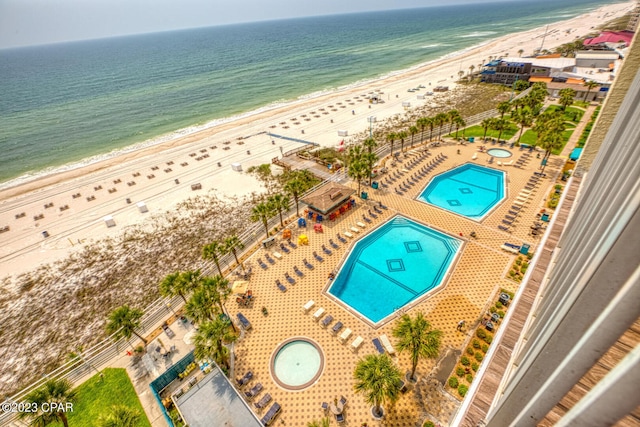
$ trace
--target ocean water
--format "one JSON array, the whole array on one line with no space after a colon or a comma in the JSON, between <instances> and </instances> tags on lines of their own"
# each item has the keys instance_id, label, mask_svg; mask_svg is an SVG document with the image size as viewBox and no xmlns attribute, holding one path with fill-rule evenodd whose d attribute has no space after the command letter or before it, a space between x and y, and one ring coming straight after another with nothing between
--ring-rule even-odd
<instances>
[{"instance_id":1,"label":"ocean water","mask_svg":"<svg viewBox=\"0 0 640 427\"><path fill-rule=\"evenodd\" d=\"M75 167L142 146L152 144L242 115L378 78L464 50L510 32L521 31L578 15L616 0L541 0L440 7L295 19L215 27L14 49L0 50L0 189L49 173Z\"/></svg>"}]
</instances>

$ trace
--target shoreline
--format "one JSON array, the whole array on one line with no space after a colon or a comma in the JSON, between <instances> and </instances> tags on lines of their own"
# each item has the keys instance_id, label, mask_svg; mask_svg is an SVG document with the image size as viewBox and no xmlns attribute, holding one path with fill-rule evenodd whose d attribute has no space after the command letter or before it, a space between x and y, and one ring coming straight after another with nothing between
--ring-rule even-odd
<instances>
[{"instance_id":1,"label":"shoreline","mask_svg":"<svg viewBox=\"0 0 640 427\"><path fill-rule=\"evenodd\" d=\"M289 138L312 141L326 147L335 146L342 139L352 138L369 128L368 116L377 116L377 126L408 111L403 104L409 103L411 107L454 108L458 70L465 70L491 55L501 55L509 49L525 49L525 55L538 46L545 27L537 27L530 30L509 34L433 60L368 81L357 82L316 96L309 94L288 103L221 123L149 146L137 149L87 165L53 174L16 186L0 190L0 227L10 226L11 230L0 235L3 243L0 253L0 277L17 274L62 258L83 247L84 241L92 241L123 232L127 226L144 222L151 215L167 211L188 198L200 194L190 189L189 185L202 184L203 192L214 191L224 197L240 196L263 190L260 183L251 175L234 171L230 168L232 163L241 163L244 168L266 163L301 144ZM591 27L610 20L633 8L634 1L603 6L587 13L549 25L549 31L556 30L551 37L547 36L549 47L573 40L579 30L586 34ZM443 84L451 87L449 92L419 99L406 88L424 84L427 88ZM362 99L362 94L372 91L383 93L384 103L372 105ZM147 204L151 214L139 214L135 204L142 201ZM103 216L113 215L117 226L105 227ZM270 138L265 132L283 135L282 139ZM348 137L338 136L339 129L348 130ZM558 29L574 28L570 35ZM43 240L42 231L47 231L51 236ZM137 182L130 186L124 184L132 181Z\"/></svg>"},{"instance_id":2,"label":"shoreline","mask_svg":"<svg viewBox=\"0 0 640 427\"><path fill-rule=\"evenodd\" d=\"M375 77L359 80L348 84L300 95L297 98L273 102L236 115L211 119L203 124L196 124L185 127L119 148L58 166L49 167L38 171L27 173L0 183L0 202L7 197L13 197L38 187L37 182L44 186L59 182L56 176L70 174L74 176L74 171L82 170L89 173L109 167L109 163L118 159L127 160L138 157L137 152L155 152L156 147L170 147L184 139L219 128L223 130L225 125L235 123L240 125L253 118L258 118L265 114L277 114L289 109L300 107L305 103L320 100L324 97L338 96L343 92L349 92L363 87L381 84L388 80L392 81L397 77L408 77L416 73L425 72L438 64L460 59L466 54L474 54L482 48L497 44L519 34L542 31L547 25L542 25L531 29L508 34L481 42L459 50L444 54L437 58L401 69L390 71ZM596 12L604 8L627 3L615 3L596 8L577 16L548 24L549 26L577 19L584 15ZM18 190L24 186L25 190Z\"/></svg>"}]
</instances>

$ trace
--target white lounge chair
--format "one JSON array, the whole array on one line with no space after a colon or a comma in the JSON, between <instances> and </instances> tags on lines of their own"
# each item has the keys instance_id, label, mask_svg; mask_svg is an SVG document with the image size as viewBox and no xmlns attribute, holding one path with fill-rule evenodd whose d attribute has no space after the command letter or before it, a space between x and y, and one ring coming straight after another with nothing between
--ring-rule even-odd
<instances>
[{"instance_id":1,"label":"white lounge chair","mask_svg":"<svg viewBox=\"0 0 640 427\"><path fill-rule=\"evenodd\" d=\"M508 162L504 162L503 164L504 166L508 166L513 164L513 160L512 160Z\"/></svg>"},{"instance_id":2,"label":"white lounge chair","mask_svg":"<svg viewBox=\"0 0 640 427\"><path fill-rule=\"evenodd\" d=\"M361 336L357 336L359 337L355 338L351 345L352 350L355 351L361 346L364 340Z\"/></svg>"},{"instance_id":3,"label":"white lounge chair","mask_svg":"<svg viewBox=\"0 0 640 427\"><path fill-rule=\"evenodd\" d=\"M282 255L278 252L275 252L274 250L273 255L274 257L278 259L282 259Z\"/></svg>"},{"instance_id":4,"label":"white lounge chair","mask_svg":"<svg viewBox=\"0 0 640 427\"><path fill-rule=\"evenodd\" d=\"M501 161L497 161L497 165L500 166L502 166L502 162Z\"/></svg>"},{"instance_id":5,"label":"white lounge chair","mask_svg":"<svg viewBox=\"0 0 640 427\"><path fill-rule=\"evenodd\" d=\"M380 336L380 340L383 345L388 353L393 355L394 353L395 355L395 350L391 344L388 337L384 334Z\"/></svg>"},{"instance_id":6,"label":"white lounge chair","mask_svg":"<svg viewBox=\"0 0 640 427\"><path fill-rule=\"evenodd\" d=\"M309 300L303 307L304 312L307 313L315 306L315 302L313 300Z\"/></svg>"},{"instance_id":7,"label":"white lounge chair","mask_svg":"<svg viewBox=\"0 0 640 427\"><path fill-rule=\"evenodd\" d=\"M476 160L478 157L477 153L474 153L471 159L472 160Z\"/></svg>"},{"instance_id":8,"label":"white lounge chair","mask_svg":"<svg viewBox=\"0 0 640 427\"><path fill-rule=\"evenodd\" d=\"M359 233L360 231L360 229L354 226L353 226L349 228L351 229L350 230L354 232L355 233Z\"/></svg>"},{"instance_id":9,"label":"white lounge chair","mask_svg":"<svg viewBox=\"0 0 640 427\"><path fill-rule=\"evenodd\" d=\"M318 321L325 313L325 309L321 307L316 310L316 311L313 315L314 320Z\"/></svg>"},{"instance_id":10,"label":"white lounge chair","mask_svg":"<svg viewBox=\"0 0 640 427\"><path fill-rule=\"evenodd\" d=\"M346 328L339 337L342 342L345 343L350 337L352 333L352 331L350 328Z\"/></svg>"},{"instance_id":11,"label":"white lounge chair","mask_svg":"<svg viewBox=\"0 0 640 427\"><path fill-rule=\"evenodd\" d=\"M353 238L353 234L347 231L344 231L343 233L346 237L351 238Z\"/></svg>"},{"instance_id":12,"label":"white lounge chair","mask_svg":"<svg viewBox=\"0 0 640 427\"><path fill-rule=\"evenodd\" d=\"M367 226L364 223L360 222L356 222L356 225L362 228L364 228Z\"/></svg>"}]
</instances>

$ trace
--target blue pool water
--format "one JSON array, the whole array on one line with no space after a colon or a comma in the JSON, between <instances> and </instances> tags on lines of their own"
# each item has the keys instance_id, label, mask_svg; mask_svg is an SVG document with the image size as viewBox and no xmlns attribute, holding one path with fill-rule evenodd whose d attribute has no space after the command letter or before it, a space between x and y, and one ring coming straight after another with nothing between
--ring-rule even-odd
<instances>
[{"instance_id":1,"label":"blue pool water","mask_svg":"<svg viewBox=\"0 0 640 427\"><path fill-rule=\"evenodd\" d=\"M378 322L400 308L441 284L461 245L460 240L400 216L396 216L357 242L341 268L328 292L354 309L374 323Z\"/></svg>"},{"instance_id":2,"label":"blue pool water","mask_svg":"<svg viewBox=\"0 0 640 427\"><path fill-rule=\"evenodd\" d=\"M502 171L468 163L448 171L437 176L432 180L418 197L417 199L441 208L464 216L474 220L482 220L491 209L504 199L505 173Z\"/></svg>"}]
</instances>

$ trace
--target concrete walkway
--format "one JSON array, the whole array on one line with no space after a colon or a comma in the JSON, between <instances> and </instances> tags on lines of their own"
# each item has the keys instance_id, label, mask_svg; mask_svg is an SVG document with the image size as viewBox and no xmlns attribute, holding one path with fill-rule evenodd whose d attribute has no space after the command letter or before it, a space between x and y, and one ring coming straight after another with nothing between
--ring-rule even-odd
<instances>
[{"instance_id":1,"label":"concrete walkway","mask_svg":"<svg viewBox=\"0 0 640 427\"><path fill-rule=\"evenodd\" d=\"M597 107L597 105L590 104L586 109L579 123L578 123L568 141L560 154L560 157L568 157L577 144L585 128L594 112Z\"/></svg>"}]
</instances>

